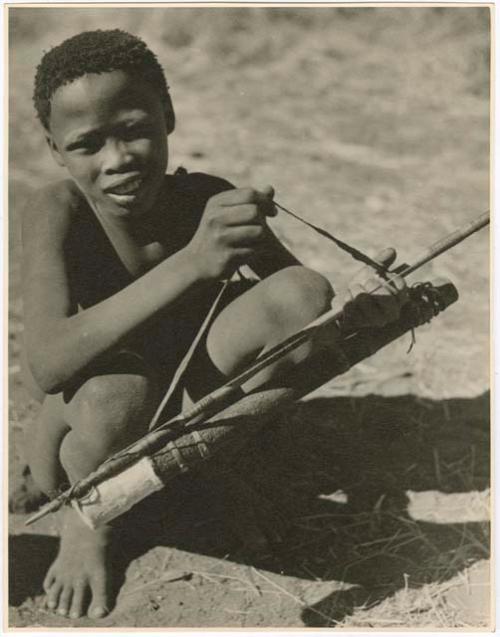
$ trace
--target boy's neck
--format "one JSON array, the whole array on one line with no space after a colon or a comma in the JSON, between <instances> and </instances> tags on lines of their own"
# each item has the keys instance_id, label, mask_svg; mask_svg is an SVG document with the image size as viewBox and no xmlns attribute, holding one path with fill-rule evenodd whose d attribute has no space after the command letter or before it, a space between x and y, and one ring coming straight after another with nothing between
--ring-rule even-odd
<instances>
[{"instance_id":1,"label":"boy's neck","mask_svg":"<svg viewBox=\"0 0 500 637\"><path fill-rule=\"evenodd\" d=\"M93 202L88 201L92 209L104 227L121 233L125 233L139 242L155 239L155 231L158 225L158 215L160 211L160 204L164 205L166 196L165 185L163 185L156 198L154 203L148 211L144 212L137 216L132 216L115 214L111 214L104 212Z\"/></svg>"},{"instance_id":2,"label":"boy's neck","mask_svg":"<svg viewBox=\"0 0 500 637\"><path fill-rule=\"evenodd\" d=\"M155 226L154 221L154 215L155 209L138 217L129 217L102 213L97 206L93 206L93 210L103 226L113 233L114 232L127 235L139 243L143 243L153 239L153 235Z\"/></svg>"}]
</instances>

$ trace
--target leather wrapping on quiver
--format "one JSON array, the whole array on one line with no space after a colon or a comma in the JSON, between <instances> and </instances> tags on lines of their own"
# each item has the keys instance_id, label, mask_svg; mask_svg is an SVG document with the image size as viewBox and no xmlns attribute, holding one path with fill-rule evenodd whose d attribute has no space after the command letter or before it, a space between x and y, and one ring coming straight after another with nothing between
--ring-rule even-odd
<instances>
[{"instance_id":1,"label":"leather wrapping on quiver","mask_svg":"<svg viewBox=\"0 0 500 637\"><path fill-rule=\"evenodd\" d=\"M403 307L398 320L381 328L364 328L345 338L341 347L336 343L333 347L328 338L328 330L337 329L332 326L325 326L317 338L317 345L310 356L279 378L273 380L273 387L264 386L241 398L205 422L195 425L193 429L181 434L152 456L154 469L164 484L180 473L218 454L222 454L226 457L238 451L249 437L287 408L289 404L333 379L422 323L422 317L429 317L429 307L433 314L443 310L458 299L457 289L450 282L442 282L433 286L425 285L410 291L410 301Z\"/></svg>"}]
</instances>

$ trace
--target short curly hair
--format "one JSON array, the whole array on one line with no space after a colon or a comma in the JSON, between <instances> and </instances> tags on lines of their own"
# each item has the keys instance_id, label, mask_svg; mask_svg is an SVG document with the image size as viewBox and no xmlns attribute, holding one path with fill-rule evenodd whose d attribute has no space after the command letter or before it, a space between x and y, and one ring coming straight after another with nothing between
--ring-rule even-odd
<instances>
[{"instance_id":1,"label":"short curly hair","mask_svg":"<svg viewBox=\"0 0 500 637\"><path fill-rule=\"evenodd\" d=\"M36 71L33 99L37 115L44 128L49 130L51 107L51 99L55 91L60 87L70 83L88 73L101 73L122 70L138 74L155 88L164 102L168 103L168 88L164 72L156 56L139 37L118 29L85 31L64 41L44 54Z\"/></svg>"}]
</instances>

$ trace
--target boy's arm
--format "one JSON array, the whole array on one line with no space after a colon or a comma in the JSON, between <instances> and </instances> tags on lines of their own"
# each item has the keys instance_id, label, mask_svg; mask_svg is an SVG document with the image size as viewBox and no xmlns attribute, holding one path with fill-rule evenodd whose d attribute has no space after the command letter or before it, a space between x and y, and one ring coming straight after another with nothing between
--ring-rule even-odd
<instances>
[{"instance_id":1,"label":"boy's arm","mask_svg":"<svg viewBox=\"0 0 500 637\"><path fill-rule=\"evenodd\" d=\"M39 192L27 209L23 221L25 321L28 359L33 375L43 392L54 393L61 391L93 362L116 346L135 329L162 310L173 307L181 297L200 286L224 278L239 265L250 260L262 244L265 216L273 213L267 194L250 189L237 189L219 193L208 202L197 230L189 243L183 248L154 267L138 279L111 297L79 313L69 283L65 251L76 212L74 188L70 181L49 186Z\"/></svg>"},{"instance_id":2,"label":"boy's arm","mask_svg":"<svg viewBox=\"0 0 500 637\"><path fill-rule=\"evenodd\" d=\"M24 214L23 221L23 266L25 327L28 361L34 378L45 393L57 393L99 356L109 351L135 328L163 308L200 283L200 275L195 262L185 250L176 253L115 295L84 311L77 313L77 306L70 287L67 270L65 250L75 213L74 197L69 186L65 183L48 186L36 195Z\"/></svg>"}]
</instances>

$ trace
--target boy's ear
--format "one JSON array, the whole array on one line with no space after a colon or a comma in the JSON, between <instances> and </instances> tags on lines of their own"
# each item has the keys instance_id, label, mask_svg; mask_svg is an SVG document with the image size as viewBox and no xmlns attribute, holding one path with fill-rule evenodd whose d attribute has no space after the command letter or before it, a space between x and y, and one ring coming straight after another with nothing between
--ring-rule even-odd
<instances>
[{"instance_id":1,"label":"boy's ear","mask_svg":"<svg viewBox=\"0 0 500 637\"><path fill-rule=\"evenodd\" d=\"M173 107L172 101L169 94L167 94L167 98L165 104L165 113L167 133L168 135L174 131L175 127L175 113Z\"/></svg>"},{"instance_id":2,"label":"boy's ear","mask_svg":"<svg viewBox=\"0 0 500 637\"><path fill-rule=\"evenodd\" d=\"M49 147L52 156L58 165L65 168L65 163L53 138L50 133L46 133L46 141Z\"/></svg>"}]
</instances>

